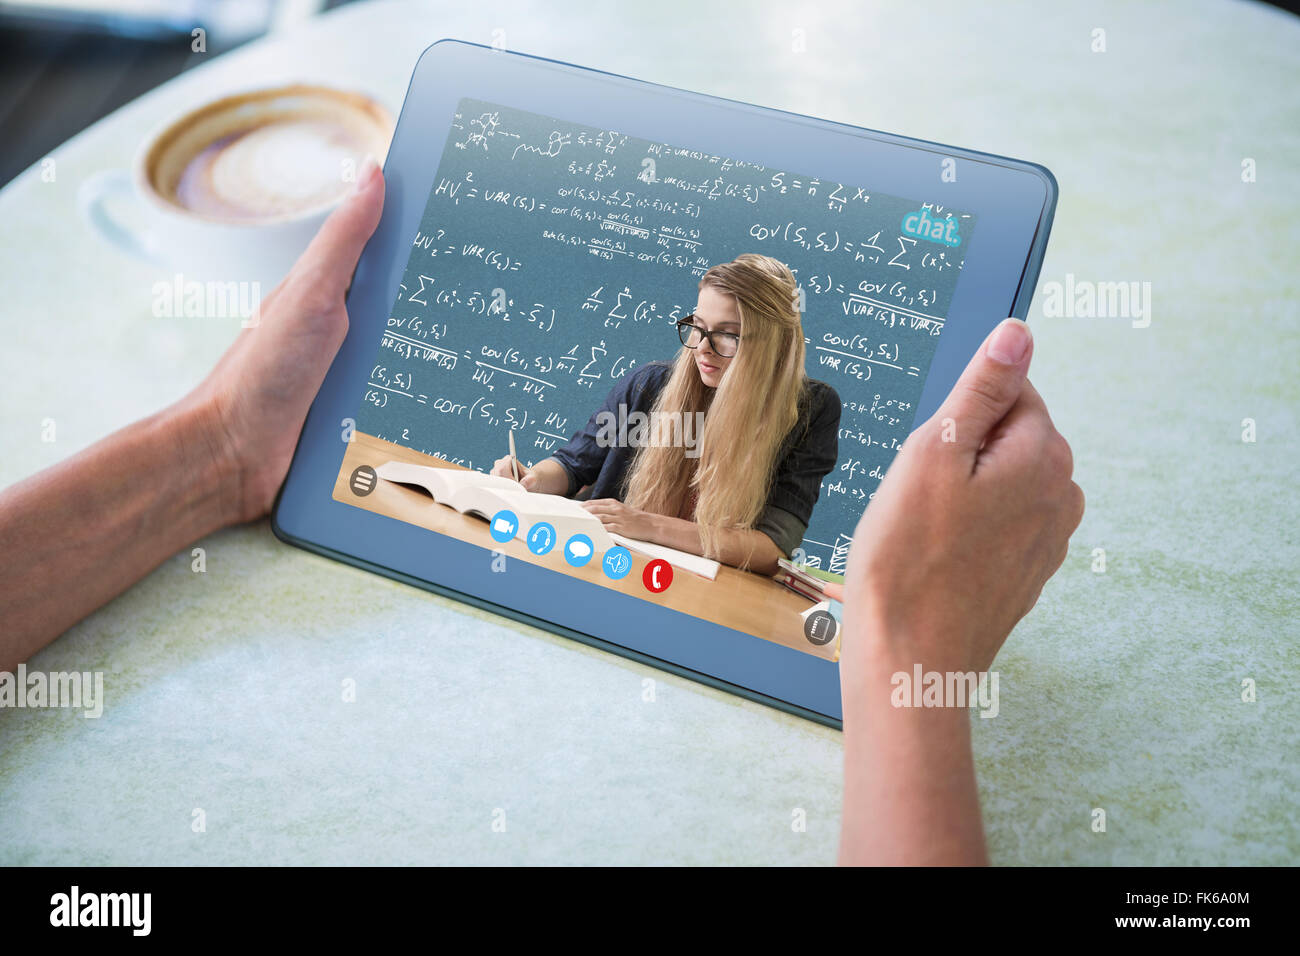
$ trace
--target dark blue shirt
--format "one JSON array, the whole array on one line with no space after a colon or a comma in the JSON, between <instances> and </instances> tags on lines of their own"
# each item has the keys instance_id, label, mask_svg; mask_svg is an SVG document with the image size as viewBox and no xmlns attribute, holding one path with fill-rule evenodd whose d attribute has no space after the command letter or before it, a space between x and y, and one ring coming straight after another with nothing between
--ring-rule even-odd
<instances>
[{"instance_id":1,"label":"dark blue shirt","mask_svg":"<svg viewBox=\"0 0 1300 956\"><path fill-rule=\"evenodd\" d=\"M799 417L779 451L766 506L754 528L767 534L784 554L788 555L801 544L820 492L822 479L833 469L838 458L838 429L842 405L836 391L824 382L808 379L799 404ZM672 363L660 361L645 364L621 378L582 430L552 456L563 466L569 477L569 497L590 485L590 499L609 498L623 500L626 477L637 449L624 442L606 448L598 441L603 413L612 414L616 423L620 420L619 405L626 407L622 419L637 411L649 416L655 401L671 373Z\"/></svg>"}]
</instances>

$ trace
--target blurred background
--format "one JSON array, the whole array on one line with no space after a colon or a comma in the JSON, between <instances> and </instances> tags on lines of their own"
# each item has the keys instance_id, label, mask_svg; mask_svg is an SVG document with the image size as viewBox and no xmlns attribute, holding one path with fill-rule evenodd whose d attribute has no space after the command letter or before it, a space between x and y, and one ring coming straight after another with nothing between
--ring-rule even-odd
<instances>
[{"instance_id":1,"label":"blurred background","mask_svg":"<svg viewBox=\"0 0 1300 956\"><path fill-rule=\"evenodd\" d=\"M270 32L285 30L333 8L363 0L0 0L0 179L1 186L76 133L136 97L197 64ZM191 35L200 28L208 57L197 57L178 37ZM1295 12L1298 0L1271 4Z\"/></svg>"},{"instance_id":2,"label":"blurred background","mask_svg":"<svg viewBox=\"0 0 1300 956\"><path fill-rule=\"evenodd\" d=\"M0 0L0 185L6 184L24 169L87 126L140 95L192 67L268 33L285 30L352 0ZM207 56L195 56L194 44L202 42Z\"/></svg>"}]
</instances>

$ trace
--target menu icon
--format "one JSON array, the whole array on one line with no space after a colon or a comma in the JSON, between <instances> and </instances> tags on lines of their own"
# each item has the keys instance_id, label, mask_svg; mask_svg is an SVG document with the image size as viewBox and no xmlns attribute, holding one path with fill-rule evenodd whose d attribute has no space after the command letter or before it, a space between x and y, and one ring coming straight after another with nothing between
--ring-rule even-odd
<instances>
[{"instance_id":1,"label":"menu icon","mask_svg":"<svg viewBox=\"0 0 1300 956\"><path fill-rule=\"evenodd\" d=\"M353 494L359 497L365 497L373 491L377 483L377 474L374 468L368 465L360 465L352 472L349 481L349 487Z\"/></svg>"}]
</instances>

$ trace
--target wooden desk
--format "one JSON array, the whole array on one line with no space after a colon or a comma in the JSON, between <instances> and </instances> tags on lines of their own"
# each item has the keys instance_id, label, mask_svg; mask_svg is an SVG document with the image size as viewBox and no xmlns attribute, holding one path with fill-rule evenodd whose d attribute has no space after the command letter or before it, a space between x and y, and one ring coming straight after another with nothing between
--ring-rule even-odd
<instances>
[{"instance_id":1,"label":"wooden desk","mask_svg":"<svg viewBox=\"0 0 1300 956\"><path fill-rule=\"evenodd\" d=\"M716 579L712 581L675 566L671 587L657 595L645 589L641 574L649 559L633 551L633 568L625 578L614 581L603 573L599 559L579 568L569 565L559 547L541 556L532 553L521 538L502 544L491 538L487 522L433 502L428 493L382 480L371 494L358 497L349 488L350 475L361 464L377 468L391 459L436 467L461 469L456 465L359 432L347 450L333 493L335 500L417 525L537 565L793 648L829 660L837 660L837 641L819 647L804 637L801 615L812 604L767 577L722 565Z\"/></svg>"}]
</instances>

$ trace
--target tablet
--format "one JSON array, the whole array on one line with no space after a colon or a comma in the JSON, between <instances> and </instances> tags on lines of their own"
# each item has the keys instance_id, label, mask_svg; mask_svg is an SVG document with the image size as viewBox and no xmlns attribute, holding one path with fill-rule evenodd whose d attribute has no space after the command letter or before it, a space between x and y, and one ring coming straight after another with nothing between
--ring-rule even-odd
<instances>
[{"instance_id":1,"label":"tablet","mask_svg":"<svg viewBox=\"0 0 1300 956\"><path fill-rule=\"evenodd\" d=\"M533 56L444 39L427 49L416 66L386 162L387 191L382 220L360 259L347 300L350 329L310 412L272 518L275 533L290 543L828 724L840 721L838 605L822 601L821 582L841 578L854 528L904 438L935 411L989 331L1006 316L1024 317L1044 254L1058 190L1043 166L674 89Z\"/></svg>"}]
</instances>

